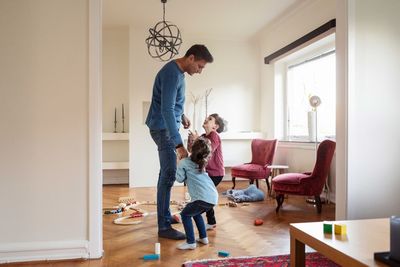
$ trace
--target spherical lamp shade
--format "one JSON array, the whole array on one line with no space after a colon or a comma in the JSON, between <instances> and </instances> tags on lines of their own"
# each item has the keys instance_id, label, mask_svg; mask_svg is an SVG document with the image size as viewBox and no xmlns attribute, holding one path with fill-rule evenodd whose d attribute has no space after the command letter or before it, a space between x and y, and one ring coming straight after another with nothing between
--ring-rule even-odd
<instances>
[{"instance_id":1,"label":"spherical lamp shade","mask_svg":"<svg viewBox=\"0 0 400 267\"><path fill-rule=\"evenodd\" d=\"M160 59L162 61L167 61L171 59L178 54L182 41L181 34L179 28L175 25L167 21L159 21L154 27L149 29L150 36L145 40L148 48L148 52L151 57Z\"/></svg>"},{"instance_id":2,"label":"spherical lamp shade","mask_svg":"<svg viewBox=\"0 0 400 267\"><path fill-rule=\"evenodd\" d=\"M153 58L158 59L162 61L167 61L171 59L178 54L180 46L182 42L181 34L179 28L174 24L165 20L165 5L168 0L160 0L163 5L163 20L157 23L154 27L149 29L150 36L145 40L148 50L149 55Z\"/></svg>"}]
</instances>

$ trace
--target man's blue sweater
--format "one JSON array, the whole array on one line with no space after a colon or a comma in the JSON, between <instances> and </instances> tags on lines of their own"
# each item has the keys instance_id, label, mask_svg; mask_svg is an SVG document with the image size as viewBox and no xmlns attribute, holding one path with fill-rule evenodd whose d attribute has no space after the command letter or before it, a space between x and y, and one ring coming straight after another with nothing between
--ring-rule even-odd
<instances>
[{"instance_id":1,"label":"man's blue sweater","mask_svg":"<svg viewBox=\"0 0 400 267\"><path fill-rule=\"evenodd\" d=\"M153 87L153 94L150 108L147 116L146 123L150 130L167 130L170 137L173 141L175 145L182 144L182 139L179 133L179 129L183 112L185 99L185 75L179 68L175 60L173 60L166 64L157 74Z\"/></svg>"}]
</instances>

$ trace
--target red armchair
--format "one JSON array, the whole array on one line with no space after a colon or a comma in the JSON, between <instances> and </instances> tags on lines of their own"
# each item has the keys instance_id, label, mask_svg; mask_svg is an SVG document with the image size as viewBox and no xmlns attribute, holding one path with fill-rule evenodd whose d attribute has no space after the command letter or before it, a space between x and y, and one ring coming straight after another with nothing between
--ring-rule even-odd
<instances>
[{"instance_id":1,"label":"red armchair","mask_svg":"<svg viewBox=\"0 0 400 267\"><path fill-rule=\"evenodd\" d=\"M254 139L251 144L252 156L251 162L240 165L235 166L231 168L231 172L233 185L232 189L236 188L235 187L235 181L236 177L241 178L245 178L250 179L250 184L253 184L255 179L257 187L259 187L258 180L261 179L265 179L269 190L270 190L270 187L268 179L270 175L271 170L266 167L272 164L274 155L276 149L277 139L272 140Z\"/></svg>"},{"instance_id":2,"label":"red armchair","mask_svg":"<svg viewBox=\"0 0 400 267\"><path fill-rule=\"evenodd\" d=\"M272 181L272 187L276 194L277 207L275 212L278 212L283 203L285 194L299 195L310 196L314 196L318 213L321 213L322 207L320 196L327 178L334 153L336 144L334 141L329 140L325 140L318 145L317 153L317 157L313 172L311 173L288 173L276 176Z\"/></svg>"}]
</instances>

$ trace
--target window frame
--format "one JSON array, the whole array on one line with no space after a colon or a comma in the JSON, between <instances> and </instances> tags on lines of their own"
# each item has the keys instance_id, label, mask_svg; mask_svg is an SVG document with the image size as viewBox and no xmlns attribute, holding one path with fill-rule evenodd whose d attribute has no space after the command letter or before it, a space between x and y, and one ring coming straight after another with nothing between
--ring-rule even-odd
<instances>
[{"instance_id":1,"label":"window frame","mask_svg":"<svg viewBox=\"0 0 400 267\"><path fill-rule=\"evenodd\" d=\"M297 65L308 61L332 50L336 50L335 45L335 33L332 33L300 49L281 59L275 63L275 103L277 103L275 110L275 136L276 136L283 141L299 143L315 143L315 141L310 141L308 135L304 136L290 136L289 129L289 117L288 94L288 74L289 66ZM329 139L335 140L336 136L336 132L334 136L329 136Z\"/></svg>"}]
</instances>

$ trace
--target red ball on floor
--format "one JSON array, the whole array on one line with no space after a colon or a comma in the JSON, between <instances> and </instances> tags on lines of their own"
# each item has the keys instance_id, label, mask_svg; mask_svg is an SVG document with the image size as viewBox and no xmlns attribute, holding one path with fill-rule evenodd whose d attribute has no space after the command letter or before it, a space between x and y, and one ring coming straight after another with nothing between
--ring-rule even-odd
<instances>
[{"instance_id":1,"label":"red ball on floor","mask_svg":"<svg viewBox=\"0 0 400 267\"><path fill-rule=\"evenodd\" d=\"M254 224L255 226L259 226L263 224L263 220L261 219L255 219Z\"/></svg>"}]
</instances>

